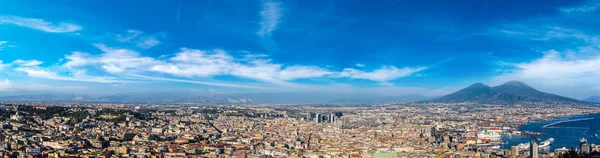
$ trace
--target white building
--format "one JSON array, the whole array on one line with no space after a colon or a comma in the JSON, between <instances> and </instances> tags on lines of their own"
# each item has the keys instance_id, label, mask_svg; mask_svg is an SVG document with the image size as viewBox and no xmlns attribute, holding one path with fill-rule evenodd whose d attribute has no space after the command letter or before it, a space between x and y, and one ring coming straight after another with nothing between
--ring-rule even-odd
<instances>
[{"instance_id":1,"label":"white building","mask_svg":"<svg viewBox=\"0 0 600 158\"><path fill-rule=\"evenodd\" d=\"M501 139L501 135L496 132L482 131L478 134L477 133L477 138L482 139L489 139L493 141L499 141Z\"/></svg>"}]
</instances>

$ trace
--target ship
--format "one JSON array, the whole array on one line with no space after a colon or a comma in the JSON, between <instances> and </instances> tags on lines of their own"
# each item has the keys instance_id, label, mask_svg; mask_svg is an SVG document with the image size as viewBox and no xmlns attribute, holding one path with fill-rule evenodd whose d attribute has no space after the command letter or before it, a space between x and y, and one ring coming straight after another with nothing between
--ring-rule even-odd
<instances>
[{"instance_id":1,"label":"ship","mask_svg":"<svg viewBox=\"0 0 600 158\"><path fill-rule=\"evenodd\" d=\"M537 146L540 148L547 147L551 145L552 142L554 142L554 138L550 138L546 140L541 142L540 145ZM530 144L528 143L522 143L518 145L519 150L529 150L530 146Z\"/></svg>"},{"instance_id":2,"label":"ship","mask_svg":"<svg viewBox=\"0 0 600 158\"><path fill-rule=\"evenodd\" d=\"M530 147L528 143L522 143L518 145L519 150L529 150L529 146Z\"/></svg>"},{"instance_id":3,"label":"ship","mask_svg":"<svg viewBox=\"0 0 600 158\"><path fill-rule=\"evenodd\" d=\"M539 146L538 147L540 148L547 147L552 143L548 140L541 142Z\"/></svg>"}]
</instances>

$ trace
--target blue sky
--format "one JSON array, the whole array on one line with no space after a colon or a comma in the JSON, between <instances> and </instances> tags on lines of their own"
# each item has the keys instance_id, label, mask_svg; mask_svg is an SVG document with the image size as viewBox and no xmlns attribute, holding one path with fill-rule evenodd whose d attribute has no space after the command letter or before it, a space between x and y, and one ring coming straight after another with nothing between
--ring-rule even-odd
<instances>
[{"instance_id":1,"label":"blue sky","mask_svg":"<svg viewBox=\"0 0 600 158\"><path fill-rule=\"evenodd\" d=\"M511 80L521 80L540 90L576 98L600 94L600 1L515 1L407 1L403 0L374 2L338 0L300 1L253 0L243 1L224 0L212 1L98 1L94 0L24 1L0 0L0 92L5 95L26 92L62 92L100 95L140 91L187 90L212 93L325 91L338 92L372 92L387 95L419 94L429 96L444 95L476 82L495 85Z\"/></svg>"}]
</instances>

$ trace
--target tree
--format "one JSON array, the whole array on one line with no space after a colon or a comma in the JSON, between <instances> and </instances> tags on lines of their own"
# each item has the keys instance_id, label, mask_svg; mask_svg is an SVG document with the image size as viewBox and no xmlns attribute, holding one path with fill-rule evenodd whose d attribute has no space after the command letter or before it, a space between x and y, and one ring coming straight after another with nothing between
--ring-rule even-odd
<instances>
[{"instance_id":1,"label":"tree","mask_svg":"<svg viewBox=\"0 0 600 158\"><path fill-rule=\"evenodd\" d=\"M589 156L585 153L577 152L575 149L571 148L568 152L564 153L559 156L561 158L588 158Z\"/></svg>"}]
</instances>

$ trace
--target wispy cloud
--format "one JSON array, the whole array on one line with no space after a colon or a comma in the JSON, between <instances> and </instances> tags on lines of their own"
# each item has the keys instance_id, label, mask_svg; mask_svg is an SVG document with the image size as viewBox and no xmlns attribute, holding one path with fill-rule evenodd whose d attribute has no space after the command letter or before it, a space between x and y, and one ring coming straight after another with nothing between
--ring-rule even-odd
<instances>
[{"instance_id":1,"label":"wispy cloud","mask_svg":"<svg viewBox=\"0 0 600 158\"><path fill-rule=\"evenodd\" d=\"M270 36L273 31L276 30L277 26L280 22L280 19L282 15L282 6L281 2L268 1L264 1L262 4L262 9L260 12L261 19L260 24L260 29L257 33L258 35L263 36Z\"/></svg>"},{"instance_id":2,"label":"wispy cloud","mask_svg":"<svg viewBox=\"0 0 600 158\"><path fill-rule=\"evenodd\" d=\"M588 13L596 11L599 9L600 9L600 0L590 0L585 3L585 4L578 6L562 8L561 11L565 13Z\"/></svg>"},{"instance_id":3,"label":"wispy cloud","mask_svg":"<svg viewBox=\"0 0 600 158\"><path fill-rule=\"evenodd\" d=\"M6 64L1 64L4 62L0 60L0 70L8 68L17 72L25 73L29 77L49 79L55 80L74 81L90 82L105 83L120 83L129 82L131 81L119 80L113 77L104 77L88 76L85 69L73 69L69 68L65 65L58 67L54 65L46 68L45 67L41 67L42 61L34 60L27 60L17 59L10 63Z\"/></svg>"},{"instance_id":4,"label":"wispy cloud","mask_svg":"<svg viewBox=\"0 0 600 158\"><path fill-rule=\"evenodd\" d=\"M53 80L74 81L86 82L107 83L123 83L130 82L132 81L127 81L115 79L114 77L103 77L85 76L83 73L86 71L75 71L73 75L61 75L57 72L52 70L40 68L38 67L18 67L14 70L25 73L30 77L49 79Z\"/></svg>"},{"instance_id":5,"label":"wispy cloud","mask_svg":"<svg viewBox=\"0 0 600 158\"><path fill-rule=\"evenodd\" d=\"M15 16L0 16L0 24L10 24L29 28L52 33L63 33L79 31L79 30L83 29L82 27L76 24L70 23L61 23L55 24L51 22L48 22L42 19L31 18L27 18Z\"/></svg>"},{"instance_id":6,"label":"wispy cloud","mask_svg":"<svg viewBox=\"0 0 600 158\"><path fill-rule=\"evenodd\" d=\"M12 62L12 64L15 64L21 66L29 67L33 66L37 66L43 63L43 62L36 60L23 60L19 59Z\"/></svg>"},{"instance_id":7,"label":"wispy cloud","mask_svg":"<svg viewBox=\"0 0 600 158\"><path fill-rule=\"evenodd\" d=\"M159 77L148 76L140 75L130 75L128 76L137 79L145 80L160 81L178 82L185 83L189 83L194 84L205 85L223 87L239 88L258 89L271 89L264 86L258 86L250 85L239 83L215 82L217 81L200 81L196 80L180 79L171 78Z\"/></svg>"},{"instance_id":8,"label":"wispy cloud","mask_svg":"<svg viewBox=\"0 0 600 158\"><path fill-rule=\"evenodd\" d=\"M10 45L8 41L0 41L0 51L5 50L3 49L8 48L15 47L15 46L11 44Z\"/></svg>"},{"instance_id":9,"label":"wispy cloud","mask_svg":"<svg viewBox=\"0 0 600 158\"><path fill-rule=\"evenodd\" d=\"M156 36L158 35L149 35L141 31L135 30L127 30L127 34L117 34L116 36L116 40L120 42L128 43L132 43L139 47L144 49L148 49L153 47L161 43L159 39Z\"/></svg>"},{"instance_id":10,"label":"wispy cloud","mask_svg":"<svg viewBox=\"0 0 600 158\"><path fill-rule=\"evenodd\" d=\"M3 71L6 66L7 68L7 65L2 63L4 62L1 60L0 61L0 71Z\"/></svg>"},{"instance_id":11,"label":"wispy cloud","mask_svg":"<svg viewBox=\"0 0 600 158\"><path fill-rule=\"evenodd\" d=\"M394 66L384 66L379 69L376 69L370 72L366 71L359 70L352 68L345 68L339 75L342 77L347 77L357 79L364 79L376 81L381 83L385 85L390 85L388 81L399 78L408 76L421 71L427 69L427 67L406 67L400 69Z\"/></svg>"},{"instance_id":12,"label":"wispy cloud","mask_svg":"<svg viewBox=\"0 0 600 158\"><path fill-rule=\"evenodd\" d=\"M0 41L0 51L4 49L6 46L5 45L9 42L5 41Z\"/></svg>"},{"instance_id":13,"label":"wispy cloud","mask_svg":"<svg viewBox=\"0 0 600 158\"><path fill-rule=\"evenodd\" d=\"M10 63L5 64L4 65L2 60L0 60L0 70L4 69L2 68L18 66L25 67L37 66L43 63L43 62L36 60L24 60L18 59Z\"/></svg>"},{"instance_id":14,"label":"wispy cloud","mask_svg":"<svg viewBox=\"0 0 600 158\"><path fill-rule=\"evenodd\" d=\"M136 45L141 48L146 49L152 48L153 47L159 44L160 44L160 42L157 38L150 36L148 37L144 37L140 38L140 40Z\"/></svg>"},{"instance_id":15,"label":"wispy cloud","mask_svg":"<svg viewBox=\"0 0 600 158\"><path fill-rule=\"evenodd\" d=\"M87 87L81 86L54 86L42 84L38 84L30 83L24 84L14 83L9 80L10 79L4 79L6 80L0 82L0 91L6 91L10 92L19 91L67 91L82 90L87 89Z\"/></svg>"}]
</instances>

